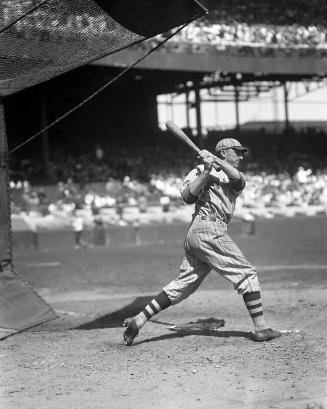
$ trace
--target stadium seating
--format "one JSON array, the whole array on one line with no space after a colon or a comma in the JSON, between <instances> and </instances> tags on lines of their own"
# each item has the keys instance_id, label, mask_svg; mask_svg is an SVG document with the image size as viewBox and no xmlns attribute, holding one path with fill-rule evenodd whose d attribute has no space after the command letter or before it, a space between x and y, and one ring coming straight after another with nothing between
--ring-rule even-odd
<instances>
[{"instance_id":1,"label":"stadium seating","mask_svg":"<svg viewBox=\"0 0 327 409\"><path fill-rule=\"evenodd\" d=\"M140 196L145 197L150 204L159 204L162 197L167 197L176 203L180 203L179 186L182 179L197 162L196 158L176 140L175 143L158 145L144 143L132 152L128 151L122 146L103 147L104 156L97 160L89 153L78 157L57 155L52 165L55 182L51 187L37 186L37 177L41 171L38 164L38 158L27 163L21 162L11 169L11 182L13 205L13 212L37 212L48 215L50 209L59 208L69 212L72 208L72 204L81 208L115 208L120 202L125 206L138 206ZM285 208L300 206L327 206L327 200L326 133L312 129L300 130L289 129L287 139L284 133L272 134L262 130L256 132L248 130L242 131L238 138L249 148L249 154L243 163L247 181L247 187L240 199L240 206L246 209L252 209L258 216L269 217L275 214L285 212ZM219 138L233 136L233 131L209 131L206 142L207 148L213 151L215 142ZM159 140L165 141L167 137L159 136ZM23 174L26 179L24 183L21 178Z\"/></svg>"},{"instance_id":2,"label":"stadium seating","mask_svg":"<svg viewBox=\"0 0 327 409\"><path fill-rule=\"evenodd\" d=\"M232 47L246 47L280 49L288 48L291 52L297 49L327 49L327 8L326 3L321 0L315 0L314 2L296 1L296 7L289 2L279 2L267 1L251 2L240 0L236 0L231 3L227 0L213 1L208 0L209 13L204 17L192 22L168 41L165 45L165 50L169 52L193 52L199 51L211 53L215 50L223 50ZM168 33L157 36L147 43L152 46L163 40Z\"/></svg>"}]
</instances>

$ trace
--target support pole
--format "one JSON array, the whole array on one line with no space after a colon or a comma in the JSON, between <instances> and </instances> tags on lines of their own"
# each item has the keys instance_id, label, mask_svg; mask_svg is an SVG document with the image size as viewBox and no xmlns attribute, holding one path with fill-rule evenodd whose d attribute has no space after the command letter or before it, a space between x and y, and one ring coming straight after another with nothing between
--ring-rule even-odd
<instances>
[{"instance_id":1,"label":"support pole","mask_svg":"<svg viewBox=\"0 0 327 409\"><path fill-rule=\"evenodd\" d=\"M44 174L48 177L50 177L50 165L49 144L49 134L48 130L45 130L42 134L43 159L43 166ZM40 94L41 102L41 129L43 129L47 127L48 123L48 117L46 99L43 92L41 90Z\"/></svg>"},{"instance_id":2,"label":"support pole","mask_svg":"<svg viewBox=\"0 0 327 409\"><path fill-rule=\"evenodd\" d=\"M288 92L287 83L285 82L283 83L284 93L284 101L285 119L285 130L287 131L289 128L289 119L288 102Z\"/></svg>"},{"instance_id":3,"label":"support pole","mask_svg":"<svg viewBox=\"0 0 327 409\"><path fill-rule=\"evenodd\" d=\"M215 124L218 130L219 124L219 103L220 102L216 101L214 103L214 108L215 112L214 110L215 118Z\"/></svg>"},{"instance_id":4,"label":"support pole","mask_svg":"<svg viewBox=\"0 0 327 409\"><path fill-rule=\"evenodd\" d=\"M173 122L174 120L174 99L173 94L170 94L170 102L171 114L171 118Z\"/></svg>"},{"instance_id":5,"label":"support pole","mask_svg":"<svg viewBox=\"0 0 327 409\"><path fill-rule=\"evenodd\" d=\"M0 206L0 258L1 268L10 264L12 264L12 244L11 221L11 206L9 182L8 167L8 148L6 131L4 106L2 98L0 96L0 193L1 197Z\"/></svg>"},{"instance_id":6,"label":"support pole","mask_svg":"<svg viewBox=\"0 0 327 409\"><path fill-rule=\"evenodd\" d=\"M189 95L189 91L186 91L185 96L185 100L186 116L186 126L188 130L190 127L190 111L189 113L190 106Z\"/></svg>"},{"instance_id":7,"label":"support pole","mask_svg":"<svg viewBox=\"0 0 327 409\"><path fill-rule=\"evenodd\" d=\"M236 128L237 134L239 134L240 128L239 110L239 90L237 86L234 87L235 103L235 112L236 124Z\"/></svg>"},{"instance_id":8,"label":"support pole","mask_svg":"<svg viewBox=\"0 0 327 409\"><path fill-rule=\"evenodd\" d=\"M9 169L7 137L5 123L5 114L3 102L0 96L0 193L1 197L0 204L0 340L4 339L19 332L56 318L56 315L52 309L36 292L31 285L18 274L14 269L12 257L13 249L11 219L11 206L9 180L8 169Z\"/></svg>"},{"instance_id":9,"label":"support pole","mask_svg":"<svg viewBox=\"0 0 327 409\"><path fill-rule=\"evenodd\" d=\"M279 114L278 107L279 109L278 102L277 90L274 83L272 90L272 94L273 112L274 114L275 130L276 128L279 132Z\"/></svg>"},{"instance_id":10,"label":"support pole","mask_svg":"<svg viewBox=\"0 0 327 409\"><path fill-rule=\"evenodd\" d=\"M199 81L195 81L195 99L196 119L197 132L198 142L199 148L202 149L204 144L202 130L202 124L201 109L201 105L200 86Z\"/></svg>"}]
</instances>

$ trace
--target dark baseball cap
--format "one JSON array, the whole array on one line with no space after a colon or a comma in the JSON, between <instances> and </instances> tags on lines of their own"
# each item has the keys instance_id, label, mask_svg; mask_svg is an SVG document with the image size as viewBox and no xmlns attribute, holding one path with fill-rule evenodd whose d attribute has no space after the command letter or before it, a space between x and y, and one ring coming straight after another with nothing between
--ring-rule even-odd
<instances>
[{"instance_id":1,"label":"dark baseball cap","mask_svg":"<svg viewBox=\"0 0 327 409\"><path fill-rule=\"evenodd\" d=\"M232 148L240 151L245 153L246 152L249 150L245 147L241 145L241 144L238 140L231 138L226 138L219 141L216 146L216 151L219 151Z\"/></svg>"}]
</instances>

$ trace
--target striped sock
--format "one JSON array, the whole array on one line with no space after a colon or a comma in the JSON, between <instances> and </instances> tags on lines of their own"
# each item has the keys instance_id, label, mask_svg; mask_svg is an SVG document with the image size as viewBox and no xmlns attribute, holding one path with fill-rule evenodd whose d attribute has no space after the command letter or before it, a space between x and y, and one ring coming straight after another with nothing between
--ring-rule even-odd
<instances>
[{"instance_id":1,"label":"striped sock","mask_svg":"<svg viewBox=\"0 0 327 409\"><path fill-rule=\"evenodd\" d=\"M149 320L155 315L161 311L167 308L171 305L171 301L170 300L164 291L162 291L144 307L144 309L135 317L137 324L138 328L140 328Z\"/></svg>"},{"instance_id":2,"label":"striped sock","mask_svg":"<svg viewBox=\"0 0 327 409\"><path fill-rule=\"evenodd\" d=\"M255 328L259 330L267 328L267 327L263 314L263 309L262 304L261 295L259 291L255 291L257 292L246 293L243 295L243 299L246 306L253 321Z\"/></svg>"}]
</instances>

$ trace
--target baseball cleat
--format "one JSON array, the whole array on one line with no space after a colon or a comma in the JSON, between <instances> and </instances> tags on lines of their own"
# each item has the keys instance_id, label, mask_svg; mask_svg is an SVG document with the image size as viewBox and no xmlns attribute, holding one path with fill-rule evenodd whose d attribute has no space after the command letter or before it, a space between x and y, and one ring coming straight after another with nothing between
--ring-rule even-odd
<instances>
[{"instance_id":1,"label":"baseball cleat","mask_svg":"<svg viewBox=\"0 0 327 409\"><path fill-rule=\"evenodd\" d=\"M268 328L266 329L255 331L253 338L256 342L266 341L280 337L282 334L281 332L270 329L272 328Z\"/></svg>"},{"instance_id":2,"label":"baseball cleat","mask_svg":"<svg viewBox=\"0 0 327 409\"><path fill-rule=\"evenodd\" d=\"M134 318L126 318L123 323L123 326L127 328L124 333L124 340L127 346L132 346L134 340L137 335L138 335L139 331L138 326L137 328L136 322Z\"/></svg>"}]
</instances>

